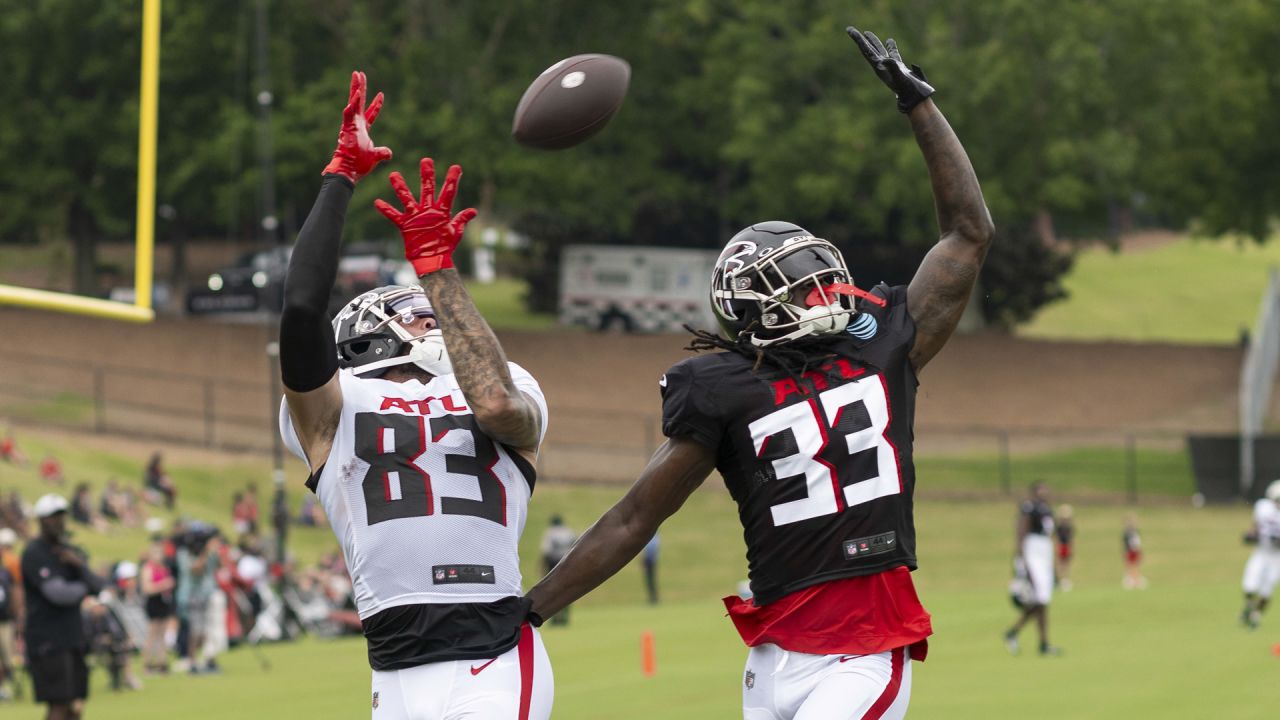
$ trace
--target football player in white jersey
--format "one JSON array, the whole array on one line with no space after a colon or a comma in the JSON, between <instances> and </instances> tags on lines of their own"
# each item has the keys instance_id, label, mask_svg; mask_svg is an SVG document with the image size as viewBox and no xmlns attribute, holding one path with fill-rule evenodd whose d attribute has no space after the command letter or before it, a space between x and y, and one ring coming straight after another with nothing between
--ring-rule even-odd
<instances>
[{"instance_id":1,"label":"football player in white jersey","mask_svg":"<svg viewBox=\"0 0 1280 720\"><path fill-rule=\"evenodd\" d=\"M526 623L517 549L535 479L533 465L547 422L546 403L535 379L505 358L501 346L467 294L450 258L475 210L450 213L461 170L453 165L437 199L431 159L421 161L422 197L416 200L396 172L390 178L404 212L376 203L401 231L407 256L420 277L421 287L390 286L367 292L347 303L330 324L326 309L335 279L345 212L356 183L392 154L371 142L368 132L382 105L381 93L365 109L365 77L355 72L334 158L324 170L320 195L299 234L287 276L280 334L280 363L286 393L279 423L287 444L312 470L307 484L318 496L345 554L373 670L371 704L374 720L544 719L550 716L553 688L550 664L537 631Z\"/></svg>"},{"instance_id":2,"label":"football player in white jersey","mask_svg":"<svg viewBox=\"0 0 1280 720\"><path fill-rule=\"evenodd\" d=\"M1254 504L1254 524L1247 538L1257 544L1245 566L1242 583L1245 599L1245 605L1241 615L1241 623L1254 630L1260 622L1262 612L1266 609L1275 586L1280 579L1280 480L1274 480L1266 489L1265 495Z\"/></svg>"}]
</instances>

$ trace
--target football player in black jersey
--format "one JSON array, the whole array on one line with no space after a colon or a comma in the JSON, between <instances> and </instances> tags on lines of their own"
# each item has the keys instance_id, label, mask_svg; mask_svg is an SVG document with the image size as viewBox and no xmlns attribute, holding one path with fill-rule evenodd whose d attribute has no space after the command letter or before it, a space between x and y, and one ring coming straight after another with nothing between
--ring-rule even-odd
<instances>
[{"instance_id":1,"label":"football player in black jersey","mask_svg":"<svg viewBox=\"0 0 1280 720\"><path fill-rule=\"evenodd\" d=\"M923 659L932 626L909 577L916 565L913 508L912 426L917 374L953 335L995 232L975 174L957 137L930 96L935 92L918 67L905 65L894 42L849 27L847 31L877 75L896 94L898 109L907 116L929 171L941 234L908 286L857 288L836 246L795 225L776 221L753 224L730 239L715 267L710 296L724 336L701 333L691 348L723 350L678 362L661 380L665 441L626 496L587 531L563 561L528 593L532 621L551 616L604 581L632 559L658 528L714 470L719 470L738 507L746 543L753 600L725 599L730 616L750 650L742 687L745 718L901 718L910 699L910 659Z\"/></svg>"},{"instance_id":2,"label":"football player in black jersey","mask_svg":"<svg viewBox=\"0 0 1280 720\"><path fill-rule=\"evenodd\" d=\"M1005 645L1011 653L1016 655L1019 651L1018 635L1024 625L1033 618L1036 622L1040 640L1039 651L1041 655L1059 655L1060 650L1048 642L1048 610L1055 584L1053 542L1055 521L1052 508L1048 501L1048 490L1043 482L1037 481L1030 486L1028 499L1021 503L1015 529L1014 560L1019 572L1026 577L1031 587L1028 599L1021 608L1021 616L1004 634Z\"/></svg>"}]
</instances>

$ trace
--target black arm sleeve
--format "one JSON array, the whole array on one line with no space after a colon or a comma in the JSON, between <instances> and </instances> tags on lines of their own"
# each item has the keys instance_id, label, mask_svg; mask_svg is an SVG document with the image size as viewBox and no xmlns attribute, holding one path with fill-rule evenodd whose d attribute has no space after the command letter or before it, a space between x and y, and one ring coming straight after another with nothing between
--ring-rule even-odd
<instances>
[{"instance_id":1,"label":"black arm sleeve","mask_svg":"<svg viewBox=\"0 0 1280 720\"><path fill-rule=\"evenodd\" d=\"M355 186L343 176L330 174L325 176L317 199L298 235L286 276L280 330L280 358L282 381L287 388L296 392L307 392L321 387L331 379L338 369L334 335L327 313L328 302L336 279L341 237L347 208Z\"/></svg>"}]
</instances>

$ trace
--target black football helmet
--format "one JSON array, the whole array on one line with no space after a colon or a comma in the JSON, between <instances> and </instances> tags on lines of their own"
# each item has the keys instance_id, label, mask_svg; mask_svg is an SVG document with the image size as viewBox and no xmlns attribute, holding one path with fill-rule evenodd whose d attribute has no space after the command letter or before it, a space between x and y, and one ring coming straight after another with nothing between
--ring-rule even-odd
<instances>
[{"instance_id":1,"label":"black football helmet","mask_svg":"<svg viewBox=\"0 0 1280 720\"><path fill-rule=\"evenodd\" d=\"M339 368L351 368L357 376L380 377L388 368L398 365L413 363L435 376L451 374L452 370L441 331L438 327L420 336L413 335L399 320L409 322L415 317L435 317L434 311L424 291L419 287L392 285L373 289L354 298L339 311L333 321Z\"/></svg>"},{"instance_id":2,"label":"black football helmet","mask_svg":"<svg viewBox=\"0 0 1280 720\"><path fill-rule=\"evenodd\" d=\"M710 298L713 311L726 337L733 340L742 336L759 348L808 336L835 334L845 330L856 311L857 297L883 306L884 300L855 287L840 251L831 243L794 224L780 221L768 221L749 226L732 237L717 260L711 281Z\"/></svg>"}]
</instances>

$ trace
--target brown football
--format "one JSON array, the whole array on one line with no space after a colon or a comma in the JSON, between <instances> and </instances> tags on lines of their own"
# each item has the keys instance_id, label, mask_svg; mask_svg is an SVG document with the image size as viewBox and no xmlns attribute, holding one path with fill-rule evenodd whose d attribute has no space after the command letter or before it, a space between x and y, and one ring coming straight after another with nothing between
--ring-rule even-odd
<instances>
[{"instance_id":1,"label":"brown football","mask_svg":"<svg viewBox=\"0 0 1280 720\"><path fill-rule=\"evenodd\" d=\"M614 56L601 54L582 54L561 60L547 69L532 82L523 95L514 114L512 132L514 139L523 145L550 150L567 148L578 144L598 133L618 111L625 97L629 85L630 67L626 61Z\"/></svg>"}]
</instances>

